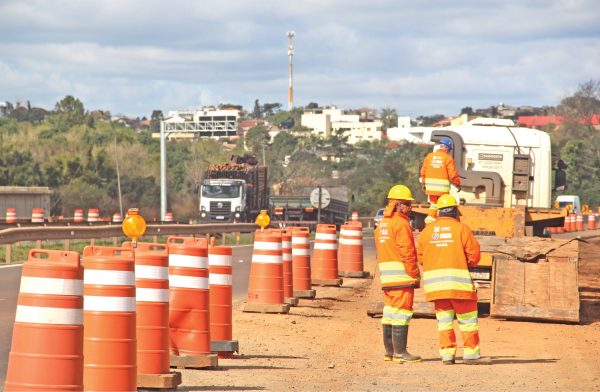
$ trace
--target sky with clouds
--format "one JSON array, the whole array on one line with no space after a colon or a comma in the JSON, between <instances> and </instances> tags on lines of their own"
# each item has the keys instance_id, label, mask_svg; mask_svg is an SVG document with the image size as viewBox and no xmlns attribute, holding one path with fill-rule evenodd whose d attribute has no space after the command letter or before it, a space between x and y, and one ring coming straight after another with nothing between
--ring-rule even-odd
<instances>
[{"instance_id":1,"label":"sky with clouds","mask_svg":"<svg viewBox=\"0 0 600 392\"><path fill-rule=\"evenodd\" d=\"M585 82L600 79L600 5L598 0L467 0L455 1L433 0L298 0L294 1L256 0L169 0L0 0L0 101L30 101L32 105L50 109L66 94L79 98L88 110L105 109L115 113L149 117L154 108L165 111L226 103L241 104L250 111L255 100L281 103L287 109L288 65L286 31L294 30L294 104L299 107L312 102L346 108L395 108L400 115L458 114L462 107L485 108L502 102L509 105L556 105Z\"/></svg>"}]
</instances>

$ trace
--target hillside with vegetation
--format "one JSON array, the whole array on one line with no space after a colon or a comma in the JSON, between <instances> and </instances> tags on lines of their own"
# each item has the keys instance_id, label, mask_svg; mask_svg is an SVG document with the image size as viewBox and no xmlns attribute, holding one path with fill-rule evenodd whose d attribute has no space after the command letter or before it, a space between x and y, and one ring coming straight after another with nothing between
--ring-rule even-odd
<instances>
[{"instance_id":1,"label":"hillside with vegetation","mask_svg":"<svg viewBox=\"0 0 600 392\"><path fill-rule=\"evenodd\" d=\"M0 118L0 186L50 186L53 191L51 215L72 216L74 208L99 208L105 217L119 210L119 182L123 208L138 207L150 219L160 216L160 141L151 136L157 120L153 114L153 126L135 129L120 122L112 121L109 113L98 111L86 111L83 103L76 98L67 96L57 103L51 112L31 107L14 109L7 117ZM168 205L179 221L198 218L198 185L207 166L227 161L232 154L252 154L270 167L270 183L274 192L294 193L307 186L348 185L351 209L359 211L360 215L370 215L384 203L387 191L392 184L404 183L412 189L417 200L426 201L417 177L422 157L430 150L429 146L380 142L365 142L350 146L342 135L333 135L326 139L315 138L299 125L302 108L277 112L278 107L270 103L267 111L254 110L253 116L265 118L275 125L294 124L289 132L281 132L271 140L264 124L254 127L235 145L227 145L224 140L180 140L167 142L168 170ZM554 160L562 159L567 165L568 194L579 194L581 199L594 207L600 205L600 132L587 120L591 115L600 113L600 82L587 82L572 96L564 98L554 110L565 118L563 126L545 129L552 137ZM384 109L386 121L396 113L392 110Z\"/></svg>"}]
</instances>

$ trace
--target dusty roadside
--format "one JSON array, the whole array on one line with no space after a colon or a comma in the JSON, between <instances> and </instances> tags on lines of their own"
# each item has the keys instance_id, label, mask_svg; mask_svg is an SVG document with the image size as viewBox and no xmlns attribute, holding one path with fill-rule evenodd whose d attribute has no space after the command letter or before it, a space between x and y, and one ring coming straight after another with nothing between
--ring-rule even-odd
<instances>
[{"instance_id":1,"label":"dusty roadside","mask_svg":"<svg viewBox=\"0 0 600 392\"><path fill-rule=\"evenodd\" d=\"M219 359L219 370L183 370L183 384L177 390L190 391L254 391L259 390L282 391L362 391L443 390L600 391L600 316L581 325L503 321L484 317L480 319L482 354L493 357L495 364L491 366L442 365L438 359L436 323L434 319L418 318L410 323L409 350L424 357L423 362L414 364L397 364L383 361L380 320L366 317L371 280L345 279L343 288L318 288L316 300L303 300L286 315L270 315L243 313L237 305L234 311L234 338L239 339L241 354L233 359ZM583 263L591 269L593 276L586 278L586 289L591 293L600 293L600 281L598 277L599 256L591 256L598 250L598 242L582 248ZM365 269L373 272L375 266L374 253L365 252Z\"/></svg>"}]
</instances>

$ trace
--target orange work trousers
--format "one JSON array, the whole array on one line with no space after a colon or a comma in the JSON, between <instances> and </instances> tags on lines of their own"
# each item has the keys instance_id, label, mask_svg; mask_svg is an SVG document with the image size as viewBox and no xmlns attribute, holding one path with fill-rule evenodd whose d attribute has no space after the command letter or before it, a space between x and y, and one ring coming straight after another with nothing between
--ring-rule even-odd
<instances>
[{"instance_id":1,"label":"orange work trousers","mask_svg":"<svg viewBox=\"0 0 600 392\"><path fill-rule=\"evenodd\" d=\"M384 296L384 304L383 315L381 323L384 325L408 325L412 317L413 313L414 289L413 287L383 290Z\"/></svg>"},{"instance_id":2,"label":"orange work trousers","mask_svg":"<svg viewBox=\"0 0 600 392\"><path fill-rule=\"evenodd\" d=\"M456 354L456 338L453 325L455 317L458 321L458 325L462 336L464 349L463 355L463 359L476 359L480 358L479 336L477 302L476 300L442 299L434 301L439 336L440 346L439 352L442 360L453 360Z\"/></svg>"}]
</instances>

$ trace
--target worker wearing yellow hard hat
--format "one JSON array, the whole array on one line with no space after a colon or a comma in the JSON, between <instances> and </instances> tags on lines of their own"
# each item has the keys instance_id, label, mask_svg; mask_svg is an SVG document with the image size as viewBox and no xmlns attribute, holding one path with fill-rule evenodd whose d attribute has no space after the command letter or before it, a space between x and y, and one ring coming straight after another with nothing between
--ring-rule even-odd
<instances>
[{"instance_id":1,"label":"worker wearing yellow hard hat","mask_svg":"<svg viewBox=\"0 0 600 392\"><path fill-rule=\"evenodd\" d=\"M408 326L413 314L414 287L419 287L420 273L417 264L416 249L409 220L409 216L412 210L411 204L414 199L409 188L403 185L395 185L388 191L388 203L384 210L384 215L375 232L375 240L380 273L381 285L384 296L384 305L382 321L384 345L385 349L384 360L399 362L415 362L420 361L421 357L410 354L407 350Z\"/></svg>"},{"instance_id":2,"label":"worker wearing yellow hard hat","mask_svg":"<svg viewBox=\"0 0 600 392\"><path fill-rule=\"evenodd\" d=\"M463 340L463 363L476 365L492 363L490 359L481 357L479 345L477 299L477 292L469 272L469 268L477 265L480 260L480 245L469 227L456 219L458 214L458 203L452 195L441 195L437 202L438 218L435 222L428 224L420 234L418 242L418 261L423 267L423 285L427 301L434 302L437 322L440 346L439 351L443 363L449 365L454 364L457 346L453 323L456 317Z\"/></svg>"}]
</instances>

